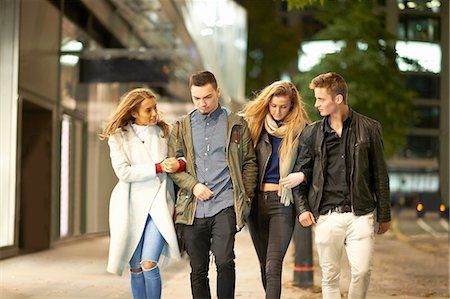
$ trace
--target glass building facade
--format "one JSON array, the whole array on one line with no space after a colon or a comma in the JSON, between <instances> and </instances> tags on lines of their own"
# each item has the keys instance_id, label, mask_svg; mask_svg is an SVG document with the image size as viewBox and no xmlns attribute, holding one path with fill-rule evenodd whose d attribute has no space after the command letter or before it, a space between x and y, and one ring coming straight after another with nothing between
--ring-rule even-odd
<instances>
[{"instance_id":1,"label":"glass building facade","mask_svg":"<svg viewBox=\"0 0 450 299\"><path fill-rule=\"evenodd\" d=\"M222 90L224 105L231 106L244 100L247 24L245 10L231 0L208 1L108 0L85 1L81 0L1 0L0 5L0 63L1 67L0 112L1 161L0 190L0 258L46 249L57 243L91 234L108 234L109 197L117 179L111 167L107 142L99 140L98 135L125 92L137 86L151 89L159 98L158 106L169 123L193 108L188 85L189 76L192 72L207 69L215 73ZM112 68L94 75L93 68L106 65ZM202 9L207 6L214 18L206 18ZM122 67L122 73L113 68ZM141 70L140 77L133 76Z\"/></svg>"}]
</instances>

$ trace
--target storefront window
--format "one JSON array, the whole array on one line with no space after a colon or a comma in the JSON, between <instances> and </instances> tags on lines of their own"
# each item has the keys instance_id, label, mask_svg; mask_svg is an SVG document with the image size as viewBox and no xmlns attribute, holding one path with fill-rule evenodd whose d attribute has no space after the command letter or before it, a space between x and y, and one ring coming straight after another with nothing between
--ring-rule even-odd
<instances>
[{"instance_id":1,"label":"storefront window","mask_svg":"<svg viewBox=\"0 0 450 299\"><path fill-rule=\"evenodd\" d=\"M96 45L94 41L82 30L68 19L64 16L62 26L62 33L60 53L60 93L61 105L64 111L64 114L61 120L61 142L60 195L59 226L59 238L65 238L75 236L83 233L85 229L84 219L86 218L84 189L85 191L85 180L84 167L86 157L83 149L86 145L86 141L84 135L85 128L87 127L88 113L89 88L87 84L80 83L80 78L79 73L80 67L79 63L83 50Z\"/></svg>"}]
</instances>

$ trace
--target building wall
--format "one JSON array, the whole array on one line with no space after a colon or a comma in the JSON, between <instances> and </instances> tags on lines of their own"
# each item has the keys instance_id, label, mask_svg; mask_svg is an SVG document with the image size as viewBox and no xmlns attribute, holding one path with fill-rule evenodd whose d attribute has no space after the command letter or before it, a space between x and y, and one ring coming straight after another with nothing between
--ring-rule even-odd
<instances>
[{"instance_id":1,"label":"building wall","mask_svg":"<svg viewBox=\"0 0 450 299\"><path fill-rule=\"evenodd\" d=\"M429 1L408 1L386 0L378 2L386 16L385 23L388 30L397 37L392 46L396 46L398 54L404 57L407 53L411 59L417 59L425 68L419 71L399 63L400 68L407 79L407 88L416 91L417 95L413 100L418 118L418 122L412 121L406 137L407 141L405 146L392 158L388 162L390 172L391 192L407 194L407 203L413 205L419 196L428 196L431 192L436 199L442 198L445 202L449 203L449 110L449 77L448 73L449 57L449 1L445 0ZM314 20L315 11L311 9L299 11L281 13L281 18L287 18L289 26L297 26L297 20L300 20L305 42L301 47L308 43L321 28ZM301 67L307 65L302 65L302 58L320 53L321 49L307 51L300 56L299 65L300 71L306 71ZM413 49L420 46L422 50Z\"/></svg>"},{"instance_id":2,"label":"building wall","mask_svg":"<svg viewBox=\"0 0 450 299\"><path fill-rule=\"evenodd\" d=\"M104 122L109 116L119 100L120 95L127 87L114 84L96 84L74 85L78 79L77 67L68 67L60 63L64 14L50 1L1 1L2 32L0 39L2 77L1 102L2 112L8 112L8 118L2 114L1 136L2 140L2 156L8 152L11 163L7 165L2 163L2 195L0 200L2 213L2 242L0 246L0 258L48 248L56 242L90 233L108 233L108 209L110 192L117 181L110 164L107 142L99 140L98 135ZM8 137L9 149L4 151L4 137ZM83 32L84 28L73 27L68 30ZM9 75L3 78L4 70L9 70ZM61 134L66 127L67 135ZM13 164L17 155L17 165ZM17 108L17 117L13 114ZM17 150L15 138L17 134Z\"/></svg>"},{"instance_id":3,"label":"building wall","mask_svg":"<svg viewBox=\"0 0 450 299\"><path fill-rule=\"evenodd\" d=\"M172 121L193 108L188 96L180 100L175 94L190 95L187 83L190 73L175 73L179 69L194 71L204 68L203 59L192 46L193 41L180 14L173 21L164 15L166 6L155 2L102 0L0 0L0 54L2 87L0 92L1 100L1 159L10 158L11 163L1 163L1 229L0 258L49 248L55 243L89 234L108 234L108 221L109 199L117 179L112 169L107 141L99 139L99 134L125 92L137 86L150 88L156 93L161 92L168 119ZM85 82L80 79L80 60L85 59L102 59L109 56L107 49L120 56L131 59L140 59L142 48L146 59L162 56L171 59L171 64L177 67L171 73L173 81L165 86L155 85L155 81L143 82ZM240 75L222 79L222 91L234 100L240 100L239 96L230 96L234 93L240 94L244 82L241 78L245 71L245 61L239 61L239 66L235 71ZM238 7L240 14L240 38L245 38L245 11ZM188 48L183 50L196 57L190 61L179 56L184 44ZM232 48L235 40L227 42L228 35L223 33L221 43ZM184 5L184 1L172 2L175 10ZM162 44L176 47L161 50L155 47ZM245 40L239 40L239 54L243 51ZM175 87L180 90L172 94L163 89ZM148 16L158 14L156 19L150 20ZM134 14L128 15L132 7ZM177 26L172 26L171 22L177 22Z\"/></svg>"},{"instance_id":4,"label":"building wall","mask_svg":"<svg viewBox=\"0 0 450 299\"><path fill-rule=\"evenodd\" d=\"M20 31L20 52L19 89L27 91L44 101L54 104L58 101L59 69L60 27L60 14L58 10L47 1L21 1Z\"/></svg>"},{"instance_id":5,"label":"building wall","mask_svg":"<svg viewBox=\"0 0 450 299\"><path fill-rule=\"evenodd\" d=\"M13 248L17 239L15 235L16 211L16 179L15 175L16 171L17 102L18 100L17 90L18 78L18 51L19 45L18 41L19 31L19 2L12 0L1 0L0 5L0 80L1 84L0 93L0 183L0 247L9 248Z\"/></svg>"},{"instance_id":6,"label":"building wall","mask_svg":"<svg viewBox=\"0 0 450 299\"><path fill-rule=\"evenodd\" d=\"M428 8L424 2L417 1L418 6L414 8L409 8L394 0L387 0L387 12L394 21L388 21L399 40L409 42L419 42L428 43L439 48L441 54L440 71L427 70L420 72L405 72L409 78L408 87L416 90L418 95L414 101L420 122L411 127L405 148L396 159L390 161L391 168L395 170L395 174L405 175L413 180L405 184L416 187L421 185L436 186L436 190L414 191L411 199L427 200L421 193L439 193L444 202L448 202L448 188L449 183L448 162L449 143L448 132L448 108L449 104L448 87L448 62L449 56L448 39L449 29L448 20L449 16L448 1L440 1L440 8ZM417 54L430 59L433 55L421 52ZM428 184L427 178L432 178Z\"/></svg>"}]
</instances>

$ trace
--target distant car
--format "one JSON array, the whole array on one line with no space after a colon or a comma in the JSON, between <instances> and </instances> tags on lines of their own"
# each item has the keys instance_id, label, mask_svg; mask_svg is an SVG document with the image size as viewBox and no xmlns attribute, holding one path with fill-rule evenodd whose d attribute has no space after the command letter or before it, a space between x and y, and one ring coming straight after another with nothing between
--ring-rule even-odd
<instances>
[{"instance_id":1,"label":"distant car","mask_svg":"<svg viewBox=\"0 0 450 299\"><path fill-rule=\"evenodd\" d=\"M448 221L449 219L449 207L443 202L441 197L438 192L426 192L422 193L419 193L417 197L416 206L416 210L418 218L424 217L426 213L438 213L440 216Z\"/></svg>"}]
</instances>

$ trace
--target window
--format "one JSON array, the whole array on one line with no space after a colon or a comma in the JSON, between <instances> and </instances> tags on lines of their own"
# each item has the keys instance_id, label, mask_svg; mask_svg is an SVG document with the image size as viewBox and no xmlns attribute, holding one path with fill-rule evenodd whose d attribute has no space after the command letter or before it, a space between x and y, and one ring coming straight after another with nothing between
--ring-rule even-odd
<instances>
[{"instance_id":1,"label":"window","mask_svg":"<svg viewBox=\"0 0 450 299\"><path fill-rule=\"evenodd\" d=\"M412 192L437 192L439 189L439 174L435 172L421 172L417 173L405 172L390 172L389 175L390 188L391 192L405 192L409 193Z\"/></svg>"},{"instance_id":2,"label":"window","mask_svg":"<svg viewBox=\"0 0 450 299\"><path fill-rule=\"evenodd\" d=\"M440 83L439 76L432 75L418 74L408 74L406 82L407 88L413 90L417 93L417 97L425 99L433 99L438 100L440 97Z\"/></svg>"},{"instance_id":3,"label":"window","mask_svg":"<svg viewBox=\"0 0 450 299\"><path fill-rule=\"evenodd\" d=\"M433 106L429 107L418 107L416 113L418 117L418 122L414 124L414 127L419 128L435 129L439 129L439 118L440 114L439 111L439 107Z\"/></svg>"},{"instance_id":4,"label":"window","mask_svg":"<svg viewBox=\"0 0 450 299\"><path fill-rule=\"evenodd\" d=\"M437 136L409 136L407 139L407 143L401 155L402 157L406 158L410 158L429 159L438 157L439 147L439 140Z\"/></svg>"},{"instance_id":5,"label":"window","mask_svg":"<svg viewBox=\"0 0 450 299\"><path fill-rule=\"evenodd\" d=\"M399 39L409 40L430 41L440 41L440 22L439 18L407 15L400 16L398 27L398 35Z\"/></svg>"}]
</instances>

